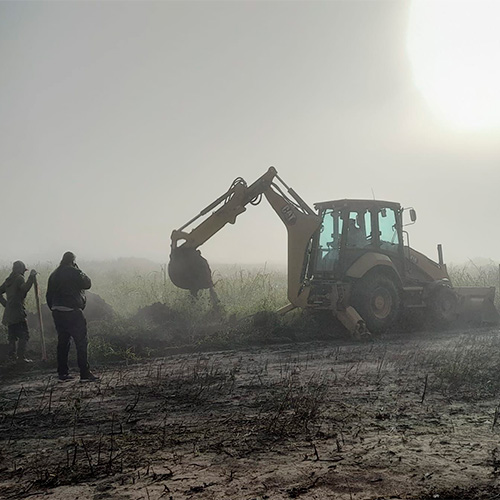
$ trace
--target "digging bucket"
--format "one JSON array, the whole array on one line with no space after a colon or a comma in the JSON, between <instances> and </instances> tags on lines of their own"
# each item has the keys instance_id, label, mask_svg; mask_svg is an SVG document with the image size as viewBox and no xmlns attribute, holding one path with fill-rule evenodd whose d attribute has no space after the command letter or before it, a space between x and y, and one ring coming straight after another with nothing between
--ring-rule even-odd
<instances>
[{"instance_id":1,"label":"digging bucket","mask_svg":"<svg viewBox=\"0 0 500 500\"><path fill-rule=\"evenodd\" d=\"M457 287L453 288L457 295L459 300L458 318L462 320L468 322L492 324L498 324L500 321L500 315L494 304L495 287Z\"/></svg>"},{"instance_id":2,"label":"digging bucket","mask_svg":"<svg viewBox=\"0 0 500 500\"><path fill-rule=\"evenodd\" d=\"M210 289L213 285L210 267L206 259L203 258L200 251L194 248L188 248L182 246L172 249L170 256L170 261L168 265L168 273L171 280L177 287L195 292L202 289Z\"/></svg>"}]
</instances>

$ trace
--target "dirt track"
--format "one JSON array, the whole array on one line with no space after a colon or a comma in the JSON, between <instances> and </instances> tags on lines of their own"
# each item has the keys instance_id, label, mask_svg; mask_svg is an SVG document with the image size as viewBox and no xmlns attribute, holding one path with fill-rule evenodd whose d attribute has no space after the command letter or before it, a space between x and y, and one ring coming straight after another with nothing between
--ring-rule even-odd
<instances>
[{"instance_id":1,"label":"dirt track","mask_svg":"<svg viewBox=\"0 0 500 500\"><path fill-rule=\"evenodd\" d=\"M0 498L39 498L49 493L53 499L160 499L289 499L347 499L500 498L498 479L500 460L498 401L493 397L471 392L458 396L439 374L447 364L470 345L496 345L499 331L493 330L396 335L368 344L329 342L258 348L239 351L178 355L128 367L103 369L101 384L59 383L45 370L2 382L0 405Z\"/></svg>"}]
</instances>

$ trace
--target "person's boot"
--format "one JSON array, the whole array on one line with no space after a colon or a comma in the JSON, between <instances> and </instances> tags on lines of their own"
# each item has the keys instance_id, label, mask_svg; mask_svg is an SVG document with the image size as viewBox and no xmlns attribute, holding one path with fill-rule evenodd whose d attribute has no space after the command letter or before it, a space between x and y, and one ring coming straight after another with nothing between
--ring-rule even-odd
<instances>
[{"instance_id":1,"label":"person's boot","mask_svg":"<svg viewBox=\"0 0 500 500\"><path fill-rule=\"evenodd\" d=\"M18 363L22 363L26 364L33 363L33 360L24 356L22 357L18 357L17 360Z\"/></svg>"},{"instance_id":2,"label":"person's boot","mask_svg":"<svg viewBox=\"0 0 500 500\"><path fill-rule=\"evenodd\" d=\"M18 345L17 356L18 362L25 363L31 363L34 362L30 359L26 357L26 353L27 341L23 339L18 340Z\"/></svg>"},{"instance_id":3,"label":"person's boot","mask_svg":"<svg viewBox=\"0 0 500 500\"><path fill-rule=\"evenodd\" d=\"M101 378L95 375L90 371L80 375L80 382L99 382Z\"/></svg>"}]
</instances>

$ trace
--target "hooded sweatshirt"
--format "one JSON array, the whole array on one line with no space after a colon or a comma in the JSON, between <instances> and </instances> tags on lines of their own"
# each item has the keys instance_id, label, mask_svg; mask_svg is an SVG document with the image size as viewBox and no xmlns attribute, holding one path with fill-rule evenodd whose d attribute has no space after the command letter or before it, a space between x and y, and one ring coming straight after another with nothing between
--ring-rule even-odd
<instances>
[{"instance_id":1,"label":"hooded sweatshirt","mask_svg":"<svg viewBox=\"0 0 500 500\"><path fill-rule=\"evenodd\" d=\"M25 298L34 283L35 275L30 275L26 283L22 272L13 271L0 287L0 302L5 308L2 323L7 326L19 323L26 319ZM6 294L6 299L4 298L3 294Z\"/></svg>"}]
</instances>

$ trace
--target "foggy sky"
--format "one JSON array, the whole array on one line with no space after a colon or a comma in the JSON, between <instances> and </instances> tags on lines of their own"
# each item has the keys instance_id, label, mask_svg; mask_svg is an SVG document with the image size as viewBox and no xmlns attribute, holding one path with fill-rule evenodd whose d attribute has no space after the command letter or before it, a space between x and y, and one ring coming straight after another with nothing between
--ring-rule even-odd
<instances>
[{"instance_id":1,"label":"foggy sky","mask_svg":"<svg viewBox=\"0 0 500 500\"><path fill-rule=\"evenodd\" d=\"M312 2L264 1L246 2L0 2L0 152L2 215L0 261L57 262L64 251L71 250L85 260L133 256L168 261L170 234L226 190L238 175L251 182L272 166L308 203L350 197L388 199L416 208L419 220L409 229L411 246L436 259L436 243L443 243L445 260L459 263L479 256L500 261L500 236L497 230L500 182L499 130L459 131L438 120L414 82L406 44L410 1L368 1ZM264 200L204 245L201 252L212 262L284 262L286 258L286 229Z\"/></svg>"}]
</instances>

